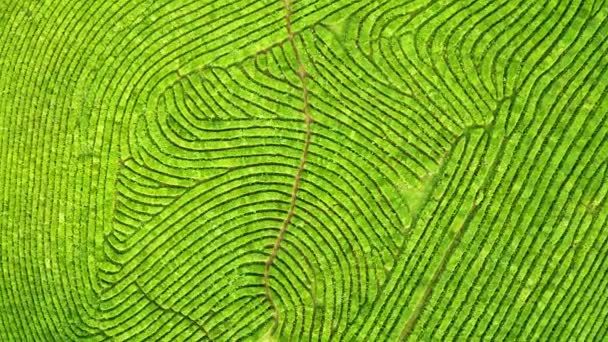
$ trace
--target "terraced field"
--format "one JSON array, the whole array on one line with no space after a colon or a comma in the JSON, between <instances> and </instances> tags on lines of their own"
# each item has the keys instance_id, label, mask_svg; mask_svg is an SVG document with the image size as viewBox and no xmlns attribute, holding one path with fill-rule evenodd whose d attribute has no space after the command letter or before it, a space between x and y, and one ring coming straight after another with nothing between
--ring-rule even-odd
<instances>
[{"instance_id":1,"label":"terraced field","mask_svg":"<svg viewBox=\"0 0 608 342\"><path fill-rule=\"evenodd\" d=\"M0 341L398 341L607 341L608 331L608 3L604 0L153 0L0 0Z\"/></svg>"}]
</instances>

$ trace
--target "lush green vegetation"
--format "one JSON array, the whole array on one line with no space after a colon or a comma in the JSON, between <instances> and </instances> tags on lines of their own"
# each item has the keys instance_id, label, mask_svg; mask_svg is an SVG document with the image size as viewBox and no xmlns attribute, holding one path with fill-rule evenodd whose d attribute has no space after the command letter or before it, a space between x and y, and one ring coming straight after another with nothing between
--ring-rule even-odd
<instances>
[{"instance_id":1,"label":"lush green vegetation","mask_svg":"<svg viewBox=\"0 0 608 342\"><path fill-rule=\"evenodd\" d=\"M403 0L113 0L0 0L0 341L90 340L145 341L319 340L324 341L438 340L589 341L608 340L608 3L602 0L407 1Z\"/></svg>"}]
</instances>

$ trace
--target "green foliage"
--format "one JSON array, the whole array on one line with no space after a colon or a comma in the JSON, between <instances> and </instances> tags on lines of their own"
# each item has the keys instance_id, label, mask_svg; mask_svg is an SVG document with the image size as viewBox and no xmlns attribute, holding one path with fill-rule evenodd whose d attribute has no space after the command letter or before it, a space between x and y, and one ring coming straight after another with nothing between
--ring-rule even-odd
<instances>
[{"instance_id":1,"label":"green foliage","mask_svg":"<svg viewBox=\"0 0 608 342\"><path fill-rule=\"evenodd\" d=\"M599 0L547 1L291 0L25 1L7 0L0 2L0 341L92 340L142 341L239 340L297 341L490 340L536 341L605 340L608 336L608 173L608 4Z\"/></svg>"}]
</instances>

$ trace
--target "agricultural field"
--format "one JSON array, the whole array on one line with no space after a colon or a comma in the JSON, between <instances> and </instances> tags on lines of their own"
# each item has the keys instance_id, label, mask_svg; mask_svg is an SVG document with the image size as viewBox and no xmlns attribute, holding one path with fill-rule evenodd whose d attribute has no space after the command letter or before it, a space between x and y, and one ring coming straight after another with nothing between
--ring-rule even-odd
<instances>
[{"instance_id":1,"label":"agricultural field","mask_svg":"<svg viewBox=\"0 0 608 342\"><path fill-rule=\"evenodd\" d=\"M0 0L0 341L608 341L608 2L601 0Z\"/></svg>"}]
</instances>

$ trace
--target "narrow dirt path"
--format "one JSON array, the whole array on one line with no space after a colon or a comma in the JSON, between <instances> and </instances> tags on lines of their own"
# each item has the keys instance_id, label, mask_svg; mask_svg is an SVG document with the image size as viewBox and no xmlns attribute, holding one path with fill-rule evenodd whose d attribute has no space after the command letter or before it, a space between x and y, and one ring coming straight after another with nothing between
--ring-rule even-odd
<instances>
[{"instance_id":1,"label":"narrow dirt path","mask_svg":"<svg viewBox=\"0 0 608 342\"><path fill-rule=\"evenodd\" d=\"M295 55L298 66L298 76L302 85L303 99L303 106L302 110L305 116L306 134L305 141L299 166L295 175L290 204L286 217L282 225L272 250L265 264L264 275L264 283L266 296L272 307L274 312L275 326L279 321L279 312L270 290L269 277L273 263L277 256L286 232L294 215L297 199L297 194L299 190L303 172L306 163L310 145L312 132L311 130L312 120L309 107L309 95L306 78L307 74L299 51L295 43L291 23L292 5L291 0L282 0L285 8L285 14L286 28L288 35L288 39Z\"/></svg>"}]
</instances>

